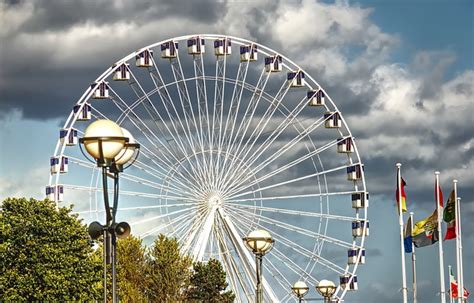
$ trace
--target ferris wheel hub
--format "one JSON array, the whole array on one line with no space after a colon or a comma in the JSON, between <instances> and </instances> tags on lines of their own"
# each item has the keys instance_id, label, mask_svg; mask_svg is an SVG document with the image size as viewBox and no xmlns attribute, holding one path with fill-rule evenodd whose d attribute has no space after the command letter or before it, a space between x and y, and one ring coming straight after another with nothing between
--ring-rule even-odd
<instances>
[{"instance_id":1,"label":"ferris wheel hub","mask_svg":"<svg viewBox=\"0 0 474 303\"><path fill-rule=\"evenodd\" d=\"M209 208L222 206L223 204L223 200L221 196L217 193L212 193L208 195L206 200L205 201L207 204Z\"/></svg>"}]
</instances>

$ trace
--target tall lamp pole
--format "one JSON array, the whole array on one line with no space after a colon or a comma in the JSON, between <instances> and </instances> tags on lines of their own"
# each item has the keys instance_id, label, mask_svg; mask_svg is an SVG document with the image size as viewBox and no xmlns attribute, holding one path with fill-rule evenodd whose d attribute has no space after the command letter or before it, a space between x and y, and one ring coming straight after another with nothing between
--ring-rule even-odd
<instances>
[{"instance_id":1,"label":"tall lamp pole","mask_svg":"<svg viewBox=\"0 0 474 303\"><path fill-rule=\"evenodd\" d=\"M133 137L126 129L121 128L118 124L109 120L97 120L89 125L80 141L81 152L87 157L82 148L82 144L87 152L94 160L97 166L102 169L102 176L104 204L106 216L106 222L104 226L98 222L92 222L89 226L89 233L92 239L96 239L103 235L104 239L104 302L107 302L107 264L111 264L112 270L112 302L117 303L116 258L116 245L117 237L122 238L127 237L130 233L130 225L126 222L116 223L116 215L118 206L119 186L119 173L132 164L138 155L140 145L136 143ZM113 204L112 207L109 202L108 181L110 175L114 181Z\"/></svg>"},{"instance_id":2,"label":"tall lamp pole","mask_svg":"<svg viewBox=\"0 0 474 303\"><path fill-rule=\"evenodd\" d=\"M274 242L271 235L267 231L263 230L256 230L249 233L247 237L243 238L245 245L255 254L256 258L256 303L263 303L262 275L262 266L263 256L272 249Z\"/></svg>"}]
</instances>

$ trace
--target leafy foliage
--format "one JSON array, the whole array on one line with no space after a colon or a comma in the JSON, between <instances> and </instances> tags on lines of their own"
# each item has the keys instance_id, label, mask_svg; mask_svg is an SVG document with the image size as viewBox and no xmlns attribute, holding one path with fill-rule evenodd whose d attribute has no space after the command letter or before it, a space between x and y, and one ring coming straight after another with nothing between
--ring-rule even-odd
<instances>
[{"instance_id":1,"label":"leafy foliage","mask_svg":"<svg viewBox=\"0 0 474 303\"><path fill-rule=\"evenodd\" d=\"M154 302L171 302L182 301L184 297L183 290L189 283L190 275L191 259L187 256L181 256L179 249L179 244L175 238L168 238L161 233L154 242L149 255L148 262L148 272L149 282L147 291L149 299Z\"/></svg>"},{"instance_id":2,"label":"leafy foliage","mask_svg":"<svg viewBox=\"0 0 474 303\"><path fill-rule=\"evenodd\" d=\"M228 286L226 279L226 274L223 269L221 263L215 259L210 259L207 263L201 262L194 263L193 268L193 274L190 280L190 285L187 291L187 300L190 301L225 303L234 301L235 296L231 290L225 291Z\"/></svg>"},{"instance_id":3,"label":"leafy foliage","mask_svg":"<svg viewBox=\"0 0 474 303\"><path fill-rule=\"evenodd\" d=\"M9 198L4 200L0 214L0 301L8 302L41 301L91 301L98 296L98 290L94 287L100 280L100 262L94 258L90 258L92 250L86 228L75 216L70 214L71 208L61 208L56 211L56 205L52 201L20 198Z\"/></svg>"}]
</instances>

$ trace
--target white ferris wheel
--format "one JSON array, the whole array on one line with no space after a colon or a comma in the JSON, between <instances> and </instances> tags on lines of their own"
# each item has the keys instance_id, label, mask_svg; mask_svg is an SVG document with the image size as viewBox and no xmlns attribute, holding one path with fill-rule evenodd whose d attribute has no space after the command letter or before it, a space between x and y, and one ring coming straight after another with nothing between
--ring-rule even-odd
<instances>
[{"instance_id":1,"label":"white ferris wheel","mask_svg":"<svg viewBox=\"0 0 474 303\"><path fill-rule=\"evenodd\" d=\"M117 216L130 222L133 233L149 244L160 233L177 238L184 253L190 254L195 261L213 258L220 260L227 274L227 279L239 302L254 302L255 264L253 256L241 239L254 229L268 230L275 240L274 249L264 258L263 273L264 301L279 302L295 301L290 287L299 279L313 286L323 279L338 281L335 299L340 301L348 291L357 290L357 267L365 262L364 241L370 230L367 218L368 198L363 167L354 139L341 113L322 87L309 75L287 57L265 46L241 38L219 35L203 34L177 37L152 44L126 56L110 67L91 84L75 104L60 133L54 154L51 158L51 173L46 195L60 205L72 202L75 211L87 222L104 219L100 169L83 157L77 145L87 126L96 119L113 120L130 131L141 147L140 155L131 167L121 174L120 201Z\"/></svg>"}]
</instances>

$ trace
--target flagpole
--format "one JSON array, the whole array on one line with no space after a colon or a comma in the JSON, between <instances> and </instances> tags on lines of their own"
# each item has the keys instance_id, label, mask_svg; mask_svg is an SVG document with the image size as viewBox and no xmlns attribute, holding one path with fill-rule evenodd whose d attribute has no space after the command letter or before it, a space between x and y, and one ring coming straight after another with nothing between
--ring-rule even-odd
<instances>
[{"instance_id":1,"label":"flagpole","mask_svg":"<svg viewBox=\"0 0 474 303\"><path fill-rule=\"evenodd\" d=\"M458 281L459 287L457 288L461 289L461 302L464 302L464 293L463 272L463 267L462 246L462 241L461 220L461 215L460 202L461 198L457 197L456 203L457 215L456 217L458 222L457 228L459 233L457 235L459 238L459 265L458 270L460 273L460 280Z\"/></svg>"},{"instance_id":2,"label":"flagpole","mask_svg":"<svg viewBox=\"0 0 474 303\"><path fill-rule=\"evenodd\" d=\"M416 303L417 303L417 288L416 269L416 258L414 242L412 240L411 246L412 244L412 265L413 285L413 302ZM410 212L410 218L411 228L412 232L414 228L413 217L414 213L412 212Z\"/></svg>"},{"instance_id":3,"label":"flagpole","mask_svg":"<svg viewBox=\"0 0 474 303\"><path fill-rule=\"evenodd\" d=\"M453 302L452 289L451 278L450 278L449 289L449 295L450 303L455 303ZM451 277L452 268L451 265L448 265L448 270L450 274L450 276Z\"/></svg>"},{"instance_id":4,"label":"flagpole","mask_svg":"<svg viewBox=\"0 0 474 303\"><path fill-rule=\"evenodd\" d=\"M402 273L402 285L403 303L407 303L408 301L407 291L406 272L405 260L404 241L404 222L403 218L402 199L401 176L401 163L396 163L397 171L397 177L398 199L399 222L400 230L400 247L401 251Z\"/></svg>"},{"instance_id":5,"label":"flagpole","mask_svg":"<svg viewBox=\"0 0 474 303\"><path fill-rule=\"evenodd\" d=\"M435 173L435 190L436 202L438 230L439 255L440 283L440 295L441 303L446 303L445 290L445 284L444 265L443 248L442 244L443 240L442 234L441 215L439 188L439 174L440 174L437 170Z\"/></svg>"},{"instance_id":6,"label":"flagpole","mask_svg":"<svg viewBox=\"0 0 474 303\"><path fill-rule=\"evenodd\" d=\"M455 219L456 241L456 259L457 275L458 293L458 297L457 299L458 303L462 303L462 296L463 290L461 287L461 281L460 260L459 239L459 228L458 215L459 215L458 211L459 205L457 199L458 201L457 186L457 180L453 180L454 199L455 203Z\"/></svg>"}]
</instances>

